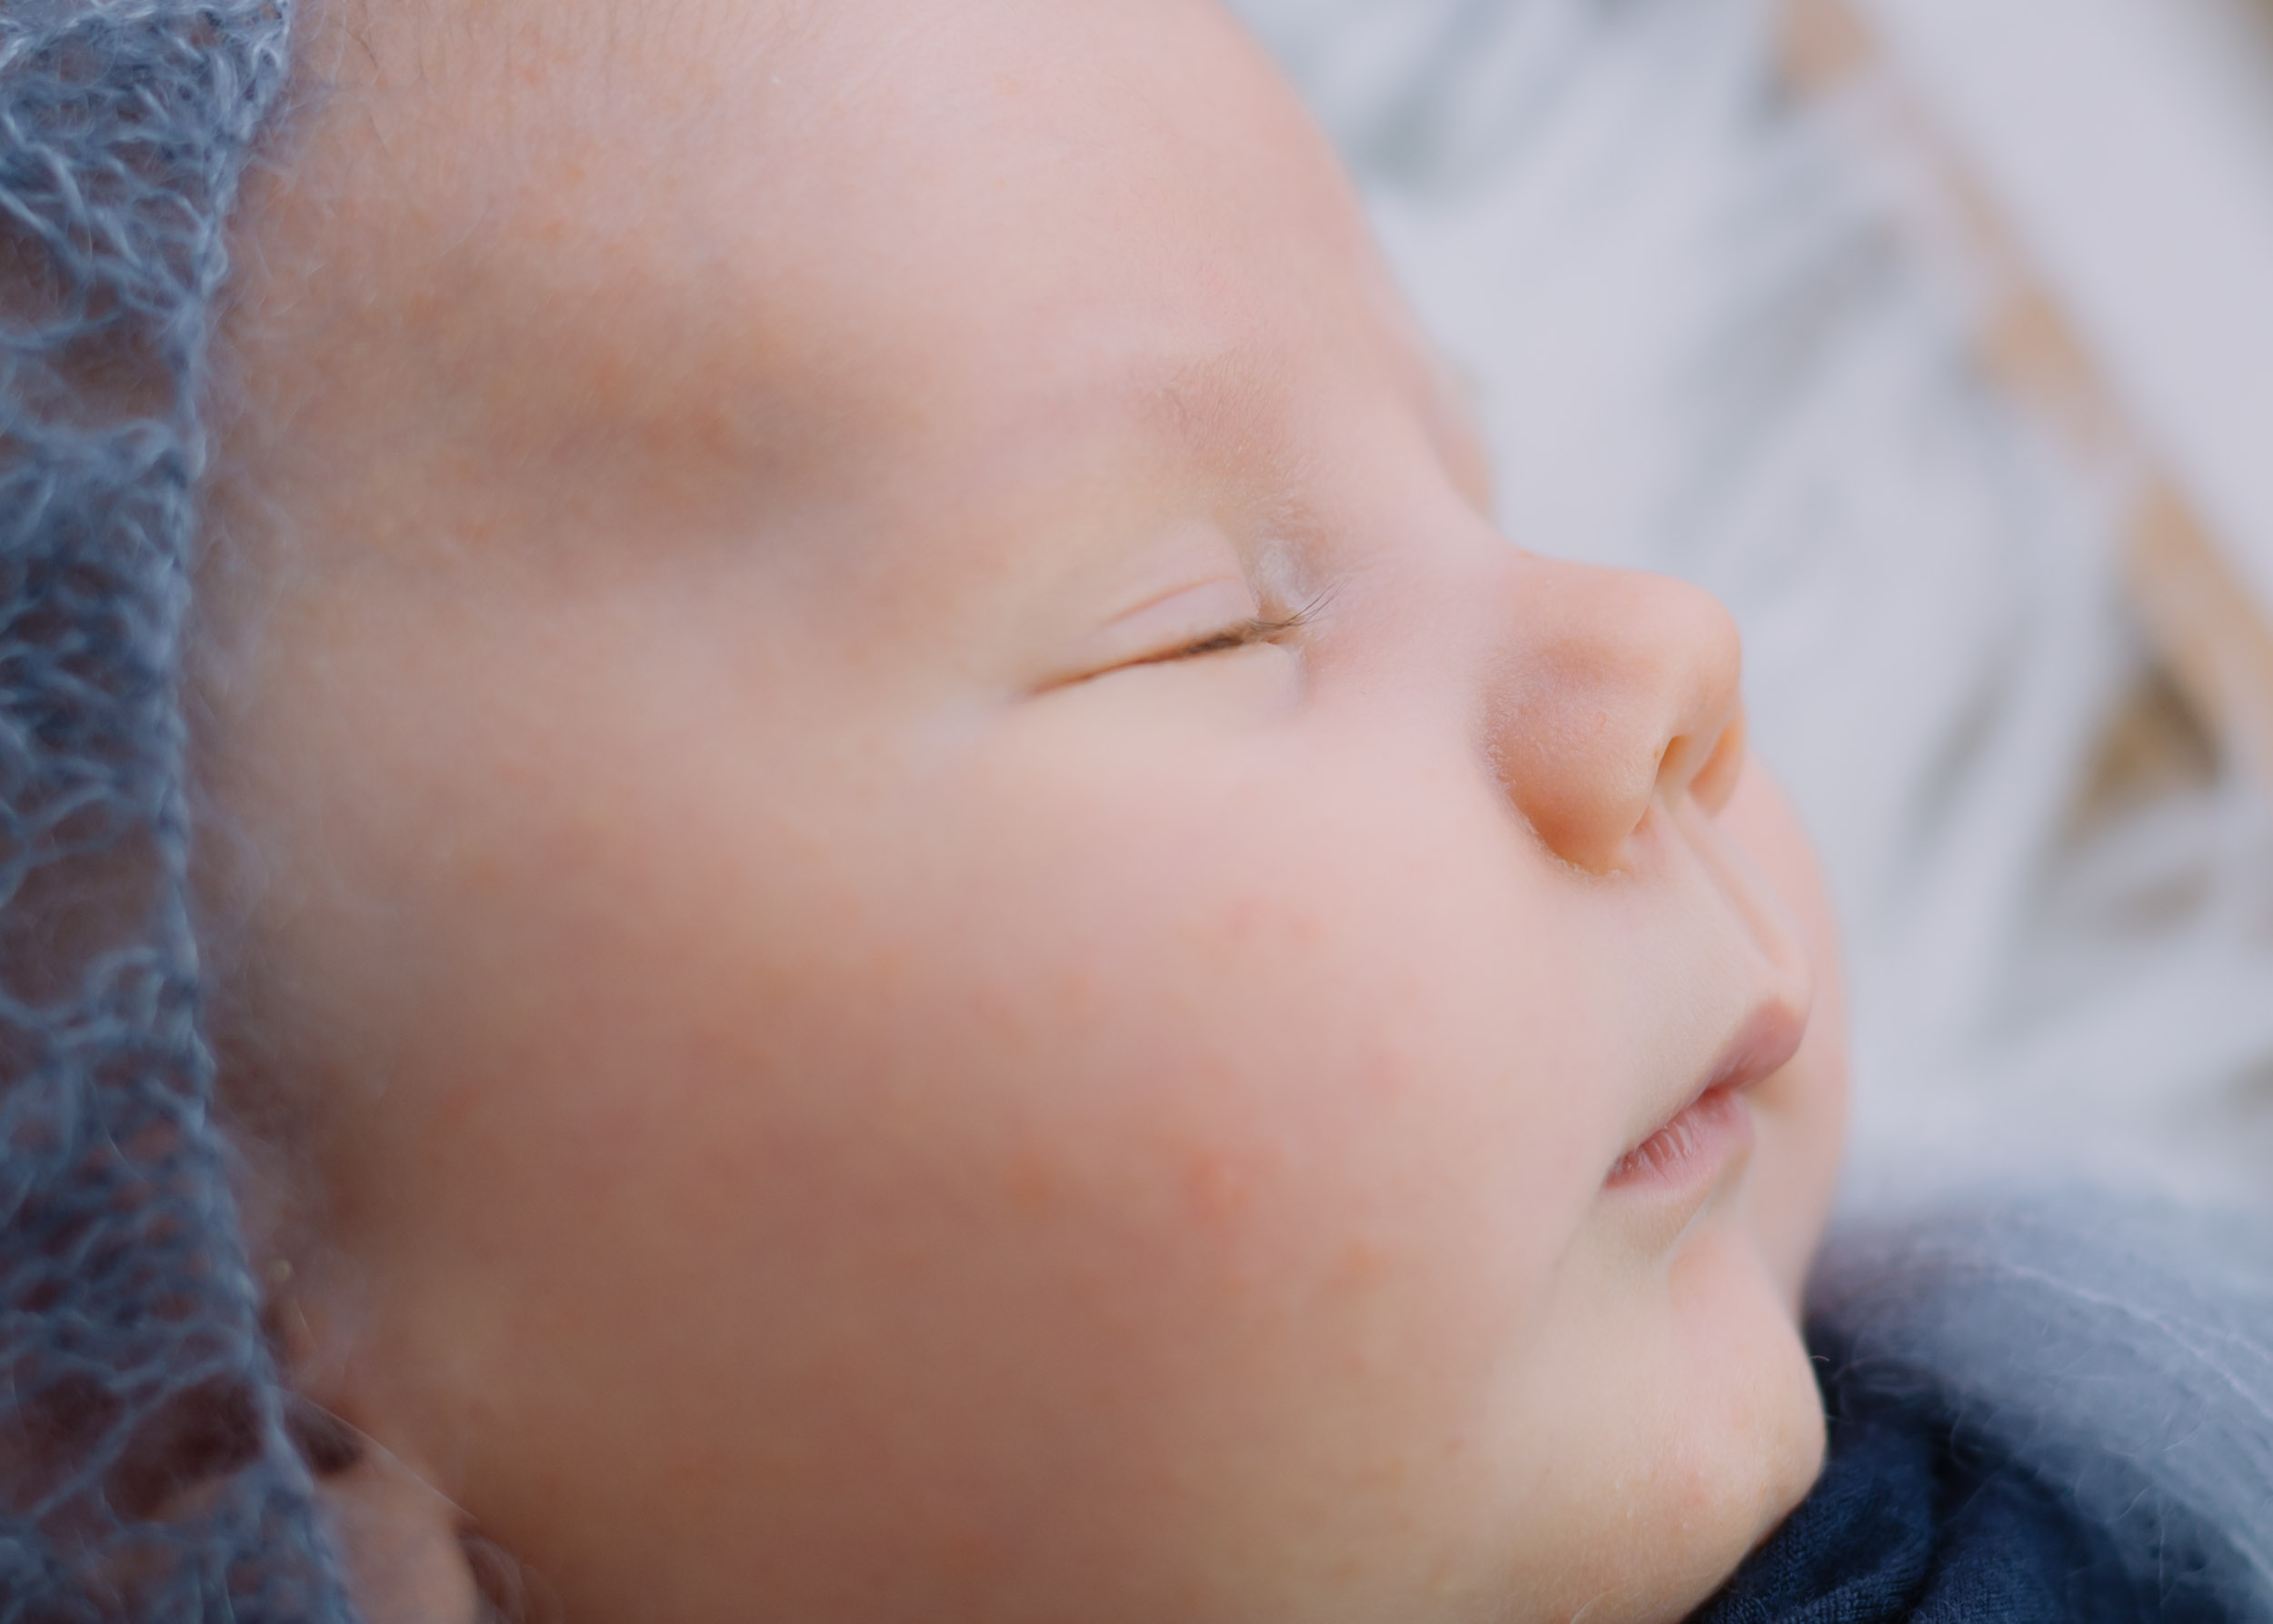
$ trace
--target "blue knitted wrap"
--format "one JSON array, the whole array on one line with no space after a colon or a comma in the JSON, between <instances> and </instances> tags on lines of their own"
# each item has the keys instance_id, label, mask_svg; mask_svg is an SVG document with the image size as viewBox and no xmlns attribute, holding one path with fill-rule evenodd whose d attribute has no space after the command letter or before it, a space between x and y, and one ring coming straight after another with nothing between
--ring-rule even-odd
<instances>
[{"instance_id":1,"label":"blue knitted wrap","mask_svg":"<svg viewBox=\"0 0 2273 1624\"><path fill-rule=\"evenodd\" d=\"M207 450L199 412L217 302L227 273L225 226L250 150L286 77L289 11L279 0L0 0L0 1624L110 1619L308 1623L350 1617L295 1449L213 1118L213 1064L199 1034L198 965L190 927L180 673L197 494Z\"/></svg>"}]
</instances>

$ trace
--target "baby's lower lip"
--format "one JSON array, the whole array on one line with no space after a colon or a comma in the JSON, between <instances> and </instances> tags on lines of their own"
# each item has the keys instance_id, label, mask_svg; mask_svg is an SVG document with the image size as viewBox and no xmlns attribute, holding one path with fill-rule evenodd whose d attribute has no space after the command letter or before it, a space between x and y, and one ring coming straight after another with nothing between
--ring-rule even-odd
<instances>
[{"instance_id":1,"label":"baby's lower lip","mask_svg":"<svg viewBox=\"0 0 2273 1624\"><path fill-rule=\"evenodd\" d=\"M1713 1184L1730 1165L1748 1152L1753 1143L1754 1125L1749 1105L1738 1087L1722 1086L1711 1088L1637 1147L1620 1158L1606 1178L1605 1188L1687 1192Z\"/></svg>"}]
</instances>

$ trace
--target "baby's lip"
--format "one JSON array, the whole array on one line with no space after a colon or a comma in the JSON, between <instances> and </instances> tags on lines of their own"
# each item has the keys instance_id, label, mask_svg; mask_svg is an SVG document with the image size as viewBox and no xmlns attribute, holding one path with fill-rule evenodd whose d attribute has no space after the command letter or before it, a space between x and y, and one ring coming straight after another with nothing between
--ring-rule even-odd
<instances>
[{"instance_id":1,"label":"baby's lip","mask_svg":"<svg viewBox=\"0 0 2273 1624\"><path fill-rule=\"evenodd\" d=\"M1754 1007L1719 1052L1710 1068L1673 1108L1626 1148L1621 1162L1716 1089L1736 1095L1770 1076L1790 1061L1803 1042L1807 1026L1807 1010L1781 998L1771 997Z\"/></svg>"},{"instance_id":2,"label":"baby's lip","mask_svg":"<svg viewBox=\"0 0 2273 1624\"><path fill-rule=\"evenodd\" d=\"M1691 1099L1718 1088L1738 1092L1773 1074L1791 1060L1803 1042L1808 1020L1806 1012L1781 999L1770 999L1755 1007L1721 1053L1714 1067Z\"/></svg>"}]
</instances>

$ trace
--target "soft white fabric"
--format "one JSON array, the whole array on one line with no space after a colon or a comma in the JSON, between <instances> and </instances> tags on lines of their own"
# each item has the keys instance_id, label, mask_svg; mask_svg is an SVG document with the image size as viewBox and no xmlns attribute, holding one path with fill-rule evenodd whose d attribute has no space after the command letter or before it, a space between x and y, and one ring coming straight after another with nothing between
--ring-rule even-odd
<instances>
[{"instance_id":1,"label":"soft white fabric","mask_svg":"<svg viewBox=\"0 0 2273 1624\"><path fill-rule=\"evenodd\" d=\"M2122 474L2074 466L1975 369L1966 346L1980 292L1931 239L1932 199L1885 135L1868 88L1810 109L1781 93L1758 0L1237 0L1340 144L1422 317L1474 381L1509 535L1527 547L1682 574L1718 592L1745 628L1755 737L1817 833L1847 935L1858 1080L1850 1203L2048 1169L2254 1200L2273 1189L2273 825L2253 784L2190 758L2168 714L2144 731L2172 760L2107 781L2104 758L2154 689L2150 665L2124 606L2113 554Z\"/></svg>"}]
</instances>

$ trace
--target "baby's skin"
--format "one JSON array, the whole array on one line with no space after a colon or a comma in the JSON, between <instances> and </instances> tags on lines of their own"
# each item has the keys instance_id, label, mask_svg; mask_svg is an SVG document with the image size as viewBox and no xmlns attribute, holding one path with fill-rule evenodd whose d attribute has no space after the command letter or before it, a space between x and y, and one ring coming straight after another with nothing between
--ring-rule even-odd
<instances>
[{"instance_id":1,"label":"baby's skin","mask_svg":"<svg viewBox=\"0 0 2273 1624\"><path fill-rule=\"evenodd\" d=\"M369 1441L325 1487L374 1624L473 1616L472 1528L576 1624L1424 1624L1432 1620L1676 1620L1707 1597L1809 1487L1824 1430L1794 1308L1836 1167L1844 1083L1827 924L1801 837L1745 754L1732 623L1696 589L1553 560L1555 536L1501 536L1462 397L1399 300L1328 150L1259 53L1207 0L335 0L303 15L299 105L239 223L232 417L215 503L197 737L225 1082L247 1139L255 1238L297 1388Z\"/></svg>"}]
</instances>

